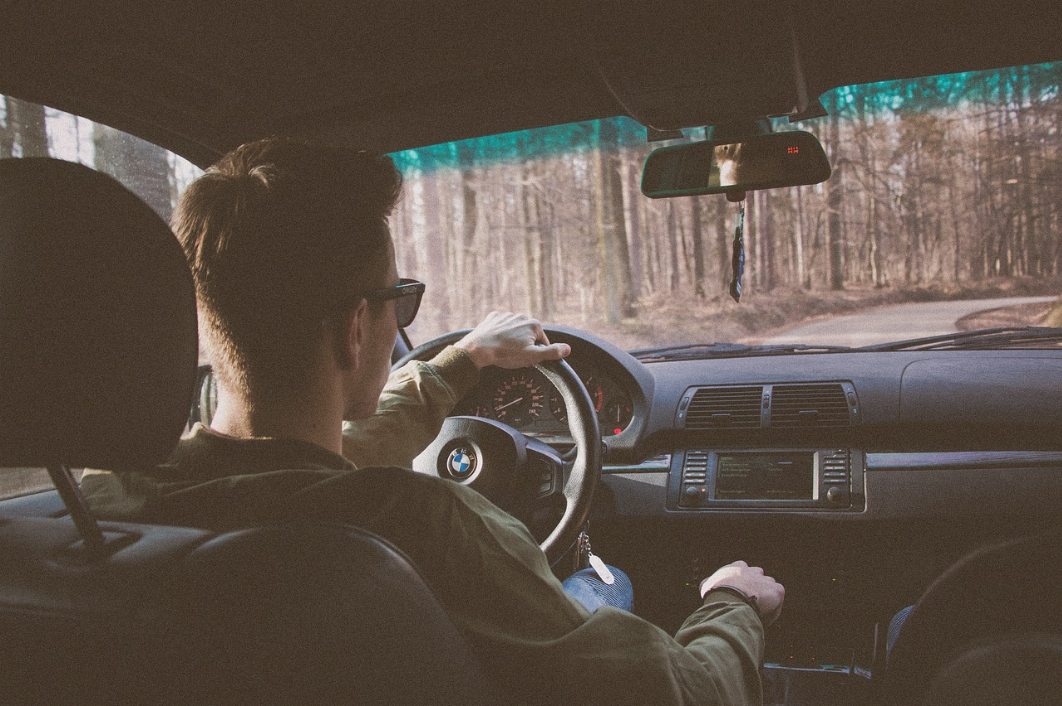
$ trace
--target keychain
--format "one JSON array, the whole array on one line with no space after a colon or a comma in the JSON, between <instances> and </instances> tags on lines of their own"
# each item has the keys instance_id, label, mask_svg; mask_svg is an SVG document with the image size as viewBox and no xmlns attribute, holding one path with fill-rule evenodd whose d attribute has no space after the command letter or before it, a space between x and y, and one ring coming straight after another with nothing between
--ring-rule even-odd
<instances>
[{"instance_id":1,"label":"keychain","mask_svg":"<svg viewBox=\"0 0 1062 706\"><path fill-rule=\"evenodd\" d=\"M578 550L580 562L579 570L589 567L593 569L603 583L610 585L615 584L615 578L603 560L592 553L589 537L587 533L583 530L578 537Z\"/></svg>"}]
</instances>

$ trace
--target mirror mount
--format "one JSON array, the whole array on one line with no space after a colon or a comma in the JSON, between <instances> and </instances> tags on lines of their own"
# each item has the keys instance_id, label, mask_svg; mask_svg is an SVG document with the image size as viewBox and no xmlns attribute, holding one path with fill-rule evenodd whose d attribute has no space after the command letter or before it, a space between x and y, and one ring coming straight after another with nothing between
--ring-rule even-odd
<instances>
[{"instance_id":1,"label":"mirror mount","mask_svg":"<svg viewBox=\"0 0 1062 706\"><path fill-rule=\"evenodd\" d=\"M681 139L685 137L681 130L658 130L651 127L646 127L646 139L648 143Z\"/></svg>"},{"instance_id":2,"label":"mirror mount","mask_svg":"<svg viewBox=\"0 0 1062 706\"><path fill-rule=\"evenodd\" d=\"M805 109L796 111L788 116L788 120L790 124L801 121L810 119L814 119L828 116L828 112L819 99L812 99Z\"/></svg>"},{"instance_id":3,"label":"mirror mount","mask_svg":"<svg viewBox=\"0 0 1062 706\"><path fill-rule=\"evenodd\" d=\"M706 140L720 143L740 143L759 136L773 133L770 121L765 119L751 120L734 121L705 127Z\"/></svg>"}]
</instances>

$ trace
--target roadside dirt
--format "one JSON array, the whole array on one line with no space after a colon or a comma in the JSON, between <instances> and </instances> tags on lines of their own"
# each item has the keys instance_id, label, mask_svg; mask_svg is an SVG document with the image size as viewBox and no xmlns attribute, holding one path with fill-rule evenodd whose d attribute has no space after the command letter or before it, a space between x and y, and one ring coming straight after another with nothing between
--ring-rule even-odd
<instances>
[{"instance_id":1,"label":"roadside dirt","mask_svg":"<svg viewBox=\"0 0 1062 706\"><path fill-rule=\"evenodd\" d=\"M595 331L622 348L629 349L696 342L730 341L752 343L782 334L793 328L824 319L895 304L980 298L1057 295L1062 291L1062 277L991 280L961 287L851 288L840 291L818 290L777 290L767 293L751 292L738 304L723 294L700 300L679 299L668 295L659 295L639 300L636 316L617 326L607 326L599 322L589 322L585 327ZM1001 311L989 318L966 317L961 325L970 328L1015 324L1010 312ZM1023 306L1017 314L1030 325L1045 325L1043 318L1051 305ZM981 312L988 317L992 312Z\"/></svg>"},{"instance_id":2,"label":"roadside dirt","mask_svg":"<svg viewBox=\"0 0 1062 706\"><path fill-rule=\"evenodd\" d=\"M956 327L961 331L989 328L1012 326L1037 326L1060 325L1056 323L1048 323L1048 319L1053 309L1059 307L1059 303L1052 303L1018 305L999 308L976 313L959 319L956 323Z\"/></svg>"}]
</instances>

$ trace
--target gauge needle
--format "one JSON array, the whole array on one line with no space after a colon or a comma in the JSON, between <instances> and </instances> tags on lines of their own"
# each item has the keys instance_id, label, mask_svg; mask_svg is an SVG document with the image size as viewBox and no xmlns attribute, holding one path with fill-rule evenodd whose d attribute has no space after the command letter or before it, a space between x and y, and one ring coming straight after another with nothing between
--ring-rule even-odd
<instances>
[{"instance_id":1,"label":"gauge needle","mask_svg":"<svg viewBox=\"0 0 1062 706\"><path fill-rule=\"evenodd\" d=\"M520 402L525 398L521 397L516 399L515 399L508 403L499 407L495 407L495 412L500 411Z\"/></svg>"}]
</instances>

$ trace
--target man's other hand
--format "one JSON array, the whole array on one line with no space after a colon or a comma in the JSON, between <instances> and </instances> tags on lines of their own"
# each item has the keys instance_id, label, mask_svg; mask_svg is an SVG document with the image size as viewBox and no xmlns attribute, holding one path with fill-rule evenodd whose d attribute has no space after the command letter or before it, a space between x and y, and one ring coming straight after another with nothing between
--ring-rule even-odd
<instances>
[{"instance_id":1,"label":"man's other hand","mask_svg":"<svg viewBox=\"0 0 1062 706\"><path fill-rule=\"evenodd\" d=\"M737 589L755 600L756 607L765 627L774 622L780 614L785 593L785 588L773 578L766 575L761 567L751 567L743 561L737 561L722 567L701 582L700 591L702 598L713 588L726 586Z\"/></svg>"},{"instance_id":2,"label":"man's other hand","mask_svg":"<svg viewBox=\"0 0 1062 706\"><path fill-rule=\"evenodd\" d=\"M539 321L522 314L495 311L487 315L484 320L455 345L459 348L465 350L480 369L491 365L509 369L528 367L544 361L562 359L570 353L570 347L566 344L550 344Z\"/></svg>"}]
</instances>

